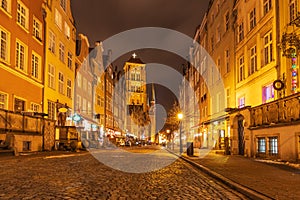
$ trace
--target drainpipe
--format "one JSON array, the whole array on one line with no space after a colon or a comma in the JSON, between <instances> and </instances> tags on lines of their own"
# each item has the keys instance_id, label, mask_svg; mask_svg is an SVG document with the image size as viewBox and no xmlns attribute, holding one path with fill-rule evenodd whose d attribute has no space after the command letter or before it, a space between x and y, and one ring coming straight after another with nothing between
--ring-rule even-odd
<instances>
[{"instance_id":1,"label":"drainpipe","mask_svg":"<svg viewBox=\"0 0 300 200\"><path fill-rule=\"evenodd\" d=\"M279 0L275 0L275 12L276 30L276 37L277 47L280 47L280 17L279 4ZM278 49L277 52L276 57L277 63L276 67L277 73L277 80L283 79L281 80L284 81L284 77L281 77L281 59L280 54L281 50L280 48L276 48ZM284 91L277 91L277 98L281 98L285 96L285 86L283 90Z\"/></svg>"}]
</instances>

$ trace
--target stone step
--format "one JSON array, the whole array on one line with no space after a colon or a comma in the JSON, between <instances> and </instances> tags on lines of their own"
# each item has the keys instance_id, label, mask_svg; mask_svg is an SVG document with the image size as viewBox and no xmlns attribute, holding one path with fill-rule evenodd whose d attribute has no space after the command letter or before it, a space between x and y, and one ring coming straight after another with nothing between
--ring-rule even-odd
<instances>
[{"instance_id":1,"label":"stone step","mask_svg":"<svg viewBox=\"0 0 300 200\"><path fill-rule=\"evenodd\" d=\"M12 149L0 149L0 157L5 156L14 156L14 150Z\"/></svg>"}]
</instances>

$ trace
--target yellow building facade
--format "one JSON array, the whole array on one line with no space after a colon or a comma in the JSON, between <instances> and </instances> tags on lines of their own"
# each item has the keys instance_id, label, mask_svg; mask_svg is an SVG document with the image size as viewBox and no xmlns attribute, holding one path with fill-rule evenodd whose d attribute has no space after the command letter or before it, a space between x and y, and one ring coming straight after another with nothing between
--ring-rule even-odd
<instances>
[{"instance_id":1,"label":"yellow building facade","mask_svg":"<svg viewBox=\"0 0 300 200\"><path fill-rule=\"evenodd\" d=\"M45 1L45 9L46 13L45 24L46 22L45 30L46 34L45 43L45 57L46 61L45 66L45 87L43 96L44 102L43 107L44 111L48 114L48 118L53 119L59 119L57 125L70 125L71 121L68 117L71 115L73 104L75 69L76 30L74 24L74 20L71 11L69 0L56 0L50 1Z\"/></svg>"}]
</instances>

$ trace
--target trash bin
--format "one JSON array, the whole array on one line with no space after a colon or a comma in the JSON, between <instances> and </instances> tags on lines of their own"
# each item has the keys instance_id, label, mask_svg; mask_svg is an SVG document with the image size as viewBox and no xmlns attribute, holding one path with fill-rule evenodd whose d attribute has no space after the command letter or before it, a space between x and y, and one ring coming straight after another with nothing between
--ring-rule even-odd
<instances>
[{"instance_id":1,"label":"trash bin","mask_svg":"<svg viewBox=\"0 0 300 200\"><path fill-rule=\"evenodd\" d=\"M187 155L189 156L193 156L194 153L193 142L187 142Z\"/></svg>"}]
</instances>

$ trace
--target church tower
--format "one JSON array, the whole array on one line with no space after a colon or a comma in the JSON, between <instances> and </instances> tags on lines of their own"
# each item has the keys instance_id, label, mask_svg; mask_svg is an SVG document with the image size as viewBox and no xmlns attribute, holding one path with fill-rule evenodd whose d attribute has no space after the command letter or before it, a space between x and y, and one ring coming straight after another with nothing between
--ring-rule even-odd
<instances>
[{"instance_id":1,"label":"church tower","mask_svg":"<svg viewBox=\"0 0 300 200\"><path fill-rule=\"evenodd\" d=\"M145 135L144 130L142 130L145 120L147 121L147 116L144 115L147 111L147 102L146 79L146 64L134 53L129 60L125 63L124 67L125 77L125 93L126 111L125 128L127 129L127 133L133 134L141 139Z\"/></svg>"},{"instance_id":2,"label":"church tower","mask_svg":"<svg viewBox=\"0 0 300 200\"><path fill-rule=\"evenodd\" d=\"M150 125L149 136L149 140L150 138L152 143L153 142L155 141L156 129L156 104L155 91L154 84L152 84L151 93L152 98L151 99L150 104L149 115L151 123Z\"/></svg>"}]
</instances>

